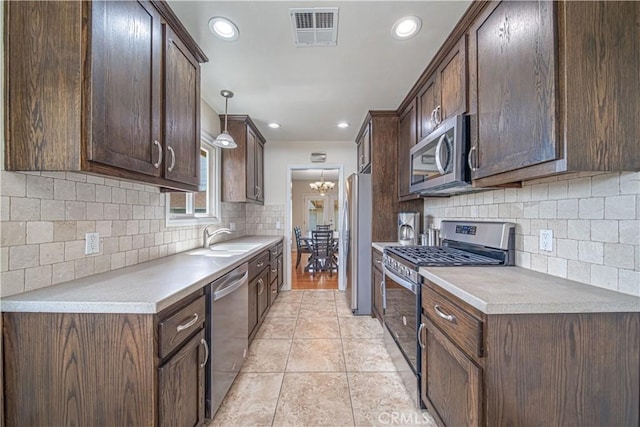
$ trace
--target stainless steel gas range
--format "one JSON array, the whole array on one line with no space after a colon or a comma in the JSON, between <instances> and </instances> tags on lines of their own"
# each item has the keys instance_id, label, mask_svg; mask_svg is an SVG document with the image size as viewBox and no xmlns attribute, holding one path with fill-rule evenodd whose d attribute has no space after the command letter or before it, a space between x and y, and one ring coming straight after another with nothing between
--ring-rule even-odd
<instances>
[{"instance_id":1,"label":"stainless steel gas range","mask_svg":"<svg viewBox=\"0 0 640 427\"><path fill-rule=\"evenodd\" d=\"M418 342L421 314L421 279L418 273L419 267L454 266L507 266L514 265L515 249L515 224L502 222L442 221L440 232L442 240L441 246L389 246L384 249L383 262L385 345L407 388L417 405L421 406L420 398L421 354L422 349Z\"/></svg>"}]
</instances>

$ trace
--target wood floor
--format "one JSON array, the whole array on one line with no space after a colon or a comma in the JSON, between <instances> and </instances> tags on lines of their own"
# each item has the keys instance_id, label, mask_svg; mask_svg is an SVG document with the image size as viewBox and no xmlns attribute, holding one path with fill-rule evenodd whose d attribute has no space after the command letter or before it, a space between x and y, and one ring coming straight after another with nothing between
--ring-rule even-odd
<instances>
[{"instance_id":1,"label":"wood floor","mask_svg":"<svg viewBox=\"0 0 640 427\"><path fill-rule=\"evenodd\" d=\"M303 271L307 262L308 254L303 254L298 269L295 268L296 256L295 250L291 255L292 265L292 289L338 289L338 276L337 272L333 272L332 277L329 276L329 272L319 272L315 274L315 278L311 273Z\"/></svg>"}]
</instances>

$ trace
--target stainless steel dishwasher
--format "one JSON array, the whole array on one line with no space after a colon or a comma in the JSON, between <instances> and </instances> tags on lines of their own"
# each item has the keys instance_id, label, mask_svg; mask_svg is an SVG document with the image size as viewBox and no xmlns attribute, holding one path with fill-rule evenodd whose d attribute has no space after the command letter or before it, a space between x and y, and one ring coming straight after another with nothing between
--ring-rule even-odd
<instances>
[{"instance_id":1,"label":"stainless steel dishwasher","mask_svg":"<svg viewBox=\"0 0 640 427\"><path fill-rule=\"evenodd\" d=\"M207 291L207 307L208 319L206 331L211 350L211 357L207 367L206 390L206 399L207 417L212 419L242 366L247 355L248 343L248 264L245 263L209 285Z\"/></svg>"}]
</instances>

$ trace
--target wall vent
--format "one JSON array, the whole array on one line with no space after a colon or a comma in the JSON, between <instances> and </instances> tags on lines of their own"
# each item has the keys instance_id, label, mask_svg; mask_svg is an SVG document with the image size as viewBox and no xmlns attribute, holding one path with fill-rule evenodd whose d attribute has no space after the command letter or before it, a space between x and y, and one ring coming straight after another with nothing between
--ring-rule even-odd
<instances>
[{"instance_id":1,"label":"wall vent","mask_svg":"<svg viewBox=\"0 0 640 427\"><path fill-rule=\"evenodd\" d=\"M322 163L326 162L326 152L312 152L310 158L311 162L314 163Z\"/></svg>"},{"instance_id":2,"label":"wall vent","mask_svg":"<svg viewBox=\"0 0 640 427\"><path fill-rule=\"evenodd\" d=\"M293 29L295 47L330 46L337 46L338 7L325 8L317 7L315 8L290 8L289 11Z\"/></svg>"}]
</instances>

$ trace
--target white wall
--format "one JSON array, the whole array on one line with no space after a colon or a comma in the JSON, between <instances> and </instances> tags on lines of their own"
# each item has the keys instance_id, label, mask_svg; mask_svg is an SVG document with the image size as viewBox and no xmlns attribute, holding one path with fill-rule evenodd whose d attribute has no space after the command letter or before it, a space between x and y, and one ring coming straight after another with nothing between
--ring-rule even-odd
<instances>
[{"instance_id":1,"label":"white wall","mask_svg":"<svg viewBox=\"0 0 640 427\"><path fill-rule=\"evenodd\" d=\"M313 142L267 141L265 148L265 205L284 205L286 201L286 195L289 188L287 181L287 165L294 165L311 164L310 157L311 152L326 152L327 156L326 163L331 164L343 164L345 177L357 171L357 149L354 141L317 141Z\"/></svg>"}]
</instances>

